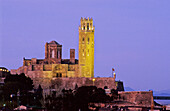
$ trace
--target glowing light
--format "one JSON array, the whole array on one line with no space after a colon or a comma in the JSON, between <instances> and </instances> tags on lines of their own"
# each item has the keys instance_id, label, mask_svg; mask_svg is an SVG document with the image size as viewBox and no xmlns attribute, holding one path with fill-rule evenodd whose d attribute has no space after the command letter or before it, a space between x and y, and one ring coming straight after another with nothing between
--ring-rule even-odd
<instances>
[{"instance_id":1,"label":"glowing light","mask_svg":"<svg viewBox=\"0 0 170 111\"><path fill-rule=\"evenodd\" d=\"M95 78L93 78L92 80L94 83L95 79Z\"/></svg>"},{"instance_id":2,"label":"glowing light","mask_svg":"<svg viewBox=\"0 0 170 111\"><path fill-rule=\"evenodd\" d=\"M0 69L1 71L3 70L1 69Z\"/></svg>"}]
</instances>

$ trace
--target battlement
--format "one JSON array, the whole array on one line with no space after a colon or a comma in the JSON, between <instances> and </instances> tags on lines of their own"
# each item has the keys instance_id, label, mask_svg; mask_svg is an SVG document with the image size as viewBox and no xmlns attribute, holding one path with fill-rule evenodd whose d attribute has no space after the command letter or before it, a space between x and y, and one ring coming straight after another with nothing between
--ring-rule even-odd
<instances>
[{"instance_id":1,"label":"battlement","mask_svg":"<svg viewBox=\"0 0 170 111\"><path fill-rule=\"evenodd\" d=\"M79 28L79 30L84 31L94 31L95 26L94 28L93 23L93 19L88 17L89 18L82 18L82 16L80 21L81 21Z\"/></svg>"}]
</instances>

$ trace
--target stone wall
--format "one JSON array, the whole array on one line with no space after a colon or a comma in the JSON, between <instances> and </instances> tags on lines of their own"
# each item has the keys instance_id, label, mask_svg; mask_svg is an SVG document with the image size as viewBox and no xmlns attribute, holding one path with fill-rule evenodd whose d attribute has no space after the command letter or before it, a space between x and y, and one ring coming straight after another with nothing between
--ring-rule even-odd
<instances>
[{"instance_id":1,"label":"stone wall","mask_svg":"<svg viewBox=\"0 0 170 111\"><path fill-rule=\"evenodd\" d=\"M49 64L45 65L41 64L34 64L36 65L23 66L19 68L16 70L11 70L11 74L18 74L25 73L25 75L29 77L33 80L34 88L38 88L39 84L41 85L44 91L44 94L49 94L50 90L56 91L59 95L61 93L62 89L75 89L76 83L78 87L85 86L92 86L94 85L98 87L99 88L103 88L106 86L110 89L116 89L116 87L115 78L92 78L80 77L78 64ZM94 81L91 80L93 79ZM59 75L61 76L58 76Z\"/></svg>"},{"instance_id":2,"label":"stone wall","mask_svg":"<svg viewBox=\"0 0 170 111\"><path fill-rule=\"evenodd\" d=\"M20 67L17 69L11 69L11 74L19 74L23 73L30 77L34 75L36 77L38 77L36 73L39 71L40 73L41 71L41 75L45 75L42 73L45 73L49 71L51 72L51 75L56 76L57 74L57 73L62 75L62 77L80 77L79 72L78 74L79 69L78 64L36 64L34 65L24 66Z\"/></svg>"},{"instance_id":3,"label":"stone wall","mask_svg":"<svg viewBox=\"0 0 170 111\"><path fill-rule=\"evenodd\" d=\"M119 96L119 100L124 101L131 103L135 106L152 107L151 106L152 103L153 105L153 92L151 91L133 91L129 92L118 92Z\"/></svg>"},{"instance_id":4,"label":"stone wall","mask_svg":"<svg viewBox=\"0 0 170 111\"><path fill-rule=\"evenodd\" d=\"M33 78L34 84L36 89L40 83L44 91L44 94L49 94L51 89L51 91L56 91L58 96L58 94L61 94L62 89L70 89L74 90L77 84L78 87L85 86L93 86L93 85L99 88L104 88L106 86L110 89L116 89L115 79L113 78L95 78L95 81L92 81L92 78L79 77L73 78L69 77L71 78L54 78L50 79L50 76L49 78L47 73L45 78L45 75L44 78L38 77L40 78Z\"/></svg>"}]
</instances>

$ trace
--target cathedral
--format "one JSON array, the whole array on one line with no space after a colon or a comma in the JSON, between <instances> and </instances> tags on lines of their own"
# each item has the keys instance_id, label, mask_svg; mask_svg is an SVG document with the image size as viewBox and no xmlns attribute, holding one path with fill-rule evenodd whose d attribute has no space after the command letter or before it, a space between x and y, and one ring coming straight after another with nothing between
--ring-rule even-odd
<instances>
[{"instance_id":1,"label":"cathedral","mask_svg":"<svg viewBox=\"0 0 170 111\"><path fill-rule=\"evenodd\" d=\"M75 59L75 49L70 49L70 59L62 59L62 45L56 42L57 41L52 41L48 43L45 44L45 58L43 59L39 59L35 58L29 59L23 58L23 66L18 69L14 70L11 70L12 75L13 74L17 74L24 73L28 76L34 78L36 75L33 73L44 72L42 73L50 72L53 78L54 77L94 77L94 29L93 22L92 18L81 18L81 22L79 28L79 60Z\"/></svg>"},{"instance_id":2,"label":"cathedral","mask_svg":"<svg viewBox=\"0 0 170 111\"><path fill-rule=\"evenodd\" d=\"M36 88L40 83L45 92L48 93L50 88L60 93L63 88L67 89L74 89L75 86L89 86L94 85L98 87L103 88L106 86L111 89L116 89L115 77L111 78L98 78L94 78L94 45L95 47L94 38L94 34L95 28L93 25L93 19L91 18L81 18L80 22L79 31L79 60L75 59L75 49L70 49L70 58L68 59L63 59L62 56L62 45L59 43L55 41L47 42L45 45L45 58L43 59L32 58L32 59L23 58L23 66L22 66L17 69L13 69L11 70L11 74L19 74L24 73L24 74L32 79L35 87Z\"/></svg>"}]
</instances>

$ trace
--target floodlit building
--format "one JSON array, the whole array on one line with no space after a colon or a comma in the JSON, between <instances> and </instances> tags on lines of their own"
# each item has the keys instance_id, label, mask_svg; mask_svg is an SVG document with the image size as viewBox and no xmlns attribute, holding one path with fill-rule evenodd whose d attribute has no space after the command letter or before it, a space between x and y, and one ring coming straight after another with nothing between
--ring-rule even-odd
<instances>
[{"instance_id":1,"label":"floodlit building","mask_svg":"<svg viewBox=\"0 0 170 111\"><path fill-rule=\"evenodd\" d=\"M82 77L94 77L94 33L95 27L93 25L93 19L91 18L81 18L81 23L79 27L79 69Z\"/></svg>"},{"instance_id":2,"label":"floodlit building","mask_svg":"<svg viewBox=\"0 0 170 111\"><path fill-rule=\"evenodd\" d=\"M49 92L44 90L47 90L52 89L58 92L60 92L63 88L74 89L77 84L79 86L77 87L84 86L90 86L94 85L100 88L103 88L107 86L108 88L112 89L116 89L115 77L111 78L94 78L94 45L95 47L94 38L94 30L93 19L91 18L81 18L80 22L79 31L79 60L75 59L75 49L70 49L70 59L63 59L62 56L62 45L56 42L57 41L52 41L48 43L45 44L45 58L43 59L39 59L35 58L29 59L23 58L23 64L20 68L11 70L11 74L19 74L24 73L32 79L35 86L36 88L40 83L45 92Z\"/></svg>"}]
</instances>

